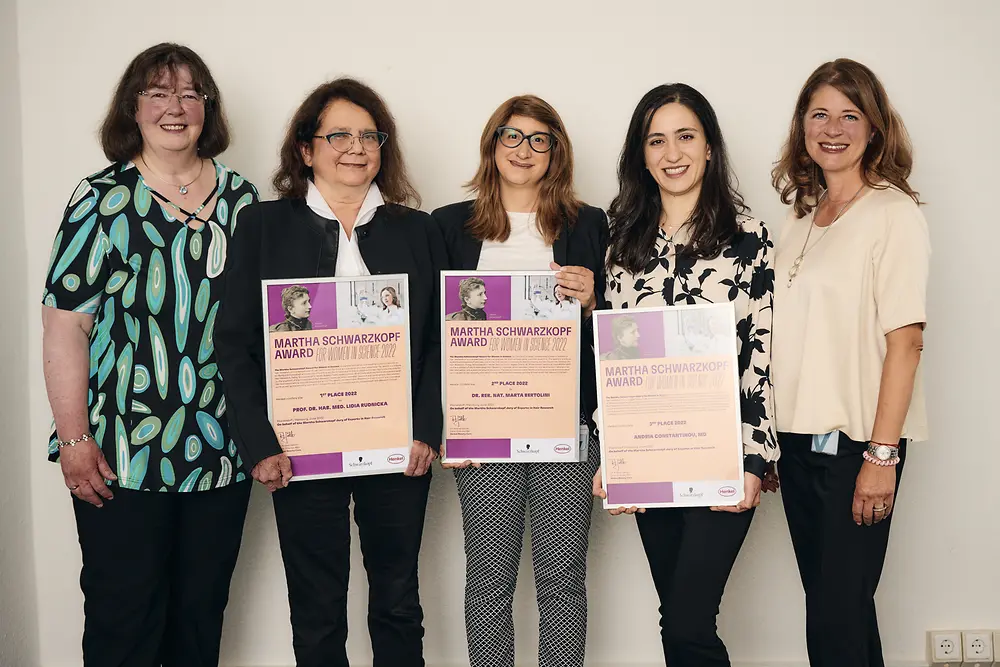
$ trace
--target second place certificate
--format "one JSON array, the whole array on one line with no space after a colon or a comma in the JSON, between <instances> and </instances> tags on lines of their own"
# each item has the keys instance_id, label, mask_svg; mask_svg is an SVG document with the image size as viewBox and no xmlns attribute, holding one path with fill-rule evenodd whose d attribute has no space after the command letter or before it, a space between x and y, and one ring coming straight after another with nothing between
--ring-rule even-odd
<instances>
[{"instance_id":1,"label":"second place certificate","mask_svg":"<svg viewBox=\"0 0 1000 667\"><path fill-rule=\"evenodd\" d=\"M505 462L576 462L587 453L580 446L579 368L580 358L580 302L564 297L556 288L555 272L468 272L446 271L441 275L442 331L442 386L445 427L444 461Z\"/></svg>"}]
</instances>

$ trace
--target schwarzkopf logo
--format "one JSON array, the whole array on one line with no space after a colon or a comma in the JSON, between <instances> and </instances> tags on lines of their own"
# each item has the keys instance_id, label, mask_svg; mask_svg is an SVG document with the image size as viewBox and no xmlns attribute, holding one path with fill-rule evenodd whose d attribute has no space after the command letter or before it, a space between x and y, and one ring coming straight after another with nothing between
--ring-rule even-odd
<instances>
[{"instance_id":1,"label":"schwarzkopf logo","mask_svg":"<svg viewBox=\"0 0 1000 667\"><path fill-rule=\"evenodd\" d=\"M698 499L703 497L704 493L702 492L698 492L696 493L693 487L689 487L687 492L681 492L678 497L685 498Z\"/></svg>"},{"instance_id":2,"label":"schwarzkopf logo","mask_svg":"<svg viewBox=\"0 0 1000 667\"><path fill-rule=\"evenodd\" d=\"M533 449L531 443L526 443L524 446L517 449L517 453L524 454L541 455L541 450L537 446Z\"/></svg>"},{"instance_id":3,"label":"schwarzkopf logo","mask_svg":"<svg viewBox=\"0 0 1000 667\"><path fill-rule=\"evenodd\" d=\"M374 464L370 461L364 461L364 456L358 456L357 462L352 461L348 464L350 468L363 468L370 467Z\"/></svg>"}]
</instances>

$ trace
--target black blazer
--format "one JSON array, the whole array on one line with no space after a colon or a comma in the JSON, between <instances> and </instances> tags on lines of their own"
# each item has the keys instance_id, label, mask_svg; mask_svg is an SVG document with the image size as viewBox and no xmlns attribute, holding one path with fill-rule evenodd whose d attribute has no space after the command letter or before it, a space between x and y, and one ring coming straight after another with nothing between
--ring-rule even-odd
<instances>
[{"instance_id":1,"label":"black blazer","mask_svg":"<svg viewBox=\"0 0 1000 667\"><path fill-rule=\"evenodd\" d=\"M571 226L567 220L553 244L553 260L561 266L582 266L594 272L594 287L598 310L607 306L604 298L605 284L605 260L609 234L607 217L604 211L598 208L584 205L580 208L576 222ZM456 203L437 209L431 214L441 228L448 256L448 268L452 270L477 270L483 242L468 233L467 224L472 218L474 202L470 200ZM586 318L582 324L581 358L580 362L581 384L581 406L592 433L594 428L592 417L597 407L596 378L593 345L593 318Z\"/></svg>"},{"instance_id":2,"label":"black blazer","mask_svg":"<svg viewBox=\"0 0 1000 667\"><path fill-rule=\"evenodd\" d=\"M302 199L284 199L250 205L242 211L230 247L223 276L223 293L214 333L216 354L225 385L230 432L249 471L262 459L282 452L267 416L261 290L261 279L328 277L335 276L340 224L315 214ZM442 416L440 400L440 328L437 321L439 297L439 272L446 267L447 258L440 232L427 213L391 204L380 207L371 221L356 230L361 254L371 274L407 273L408 277L414 438L439 450L442 430Z\"/></svg>"}]
</instances>

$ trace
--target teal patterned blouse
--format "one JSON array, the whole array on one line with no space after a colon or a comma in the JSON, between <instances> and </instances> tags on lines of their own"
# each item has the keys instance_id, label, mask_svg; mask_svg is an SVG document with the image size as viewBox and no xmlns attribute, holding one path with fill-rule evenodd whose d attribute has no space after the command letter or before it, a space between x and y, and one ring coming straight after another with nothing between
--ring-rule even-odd
<instances>
[{"instance_id":1,"label":"teal patterned blouse","mask_svg":"<svg viewBox=\"0 0 1000 667\"><path fill-rule=\"evenodd\" d=\"M220 277L241 209L259 199L252 183L215 161L218 197L208 223L198 232L173 216L173 211L156 201L132 162L115 164L81 182L71 197L53 246L43 301L48 306L90 314L96 318L90 339L88 409L92 433L118 478L117 485L127 489L184 492L209 490L247 479L237 449L228 434L225 396L214 353L213 331L222 289ZM59 459L54 432L49 443L49 460Z\"/></svg>"}]
</instances>

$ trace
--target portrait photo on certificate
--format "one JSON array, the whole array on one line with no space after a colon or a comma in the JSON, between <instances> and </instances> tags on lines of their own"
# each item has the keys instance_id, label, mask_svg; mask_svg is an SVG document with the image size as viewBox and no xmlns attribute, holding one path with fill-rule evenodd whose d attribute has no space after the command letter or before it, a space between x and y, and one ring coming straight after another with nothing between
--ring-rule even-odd
<instances>
[{"instance_id":1,"label":"portrait photo on certificate","mask_svg":"<svg viewBox=\"0 0 1000 667\"><path fill-rule=\"evenodd\" d=\"M406 469L412 441L409 330L406 275L382 275L361 277L268 281L262 283L265 325L268 415L284 452L290 456L294 480L401 472Z\"/></svg>"},{"instance_id":2,"label":"portrait photo on certificate","mask_svg":"<svg viewBox=\"0 0 1000 667\"><path fill-rule=\"evenodd\" d=\"M594 312L598 395L598 420L606 507L734 506L742 499L743 455L735 322L731 303L601 311Z\"/></svg>"}]
</instances>

